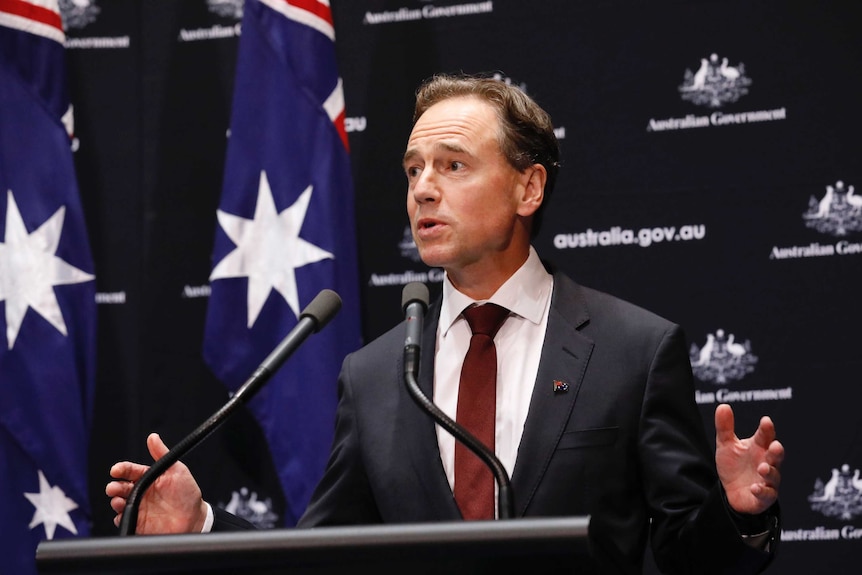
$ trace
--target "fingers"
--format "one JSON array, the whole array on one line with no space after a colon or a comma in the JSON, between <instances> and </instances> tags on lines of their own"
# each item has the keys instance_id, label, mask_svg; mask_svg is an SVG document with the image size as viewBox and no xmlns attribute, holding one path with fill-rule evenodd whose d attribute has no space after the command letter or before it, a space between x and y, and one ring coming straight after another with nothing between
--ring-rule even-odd
<instances>
[{"instance_id":1,"label":"fingers","mask_svg":"<svg viewBox=\"0 0 862 575\"><path fill-rule=\"evenodd\" d=\"M775 425L769 416L763 416L760 421L757 429L751 438L755 445L765 450L773 459L770 464L780 463L783 458L783 446L776 441L776 432ZM716 408L715 415L716 441L720 443L733 441L737 439L734 429L735 423L732 408L726 404L721 404Z\"/></svg>"},{"instance_id":2,"label":"fingers","mask_svg":"<svg viewBox=\"0 0 862 575\"><path fill-rule=\"evenodd\" d=\"M110 498L110 506L117 515L113 519L115 526L119 527L123 512L128 498L136 482L149 470L149 466L127 461L122 461L113 465L110 470L110 476L115 480L107 483L105 490L106 495ZM169 450L157 433L151 433L147 439L147 448L154 461L164 456Z\"/></svg>"},{"instance_id":3,"label":"fingers","mask_svg":"<svg viewBox=\"0 0 862 575\"><path fill-rule=\"evenodd\" d=\"M783 462L785 454L784 446L777 440L773 440L767 449L765 459L768 464L779 469Z\"/></svg>"},{"instance_id":4,"label":"fingers","mask_svg":"<svg viewBox=\"0 0 862 575\"><path fill-rule=\"evenodd\" d=\"M113 521L116 527L119 527L122 515L126 505L127 499L134 485L133 483L125 481L114 481L107 484L105 492L110 498L110 505L113 511L117 514Z\"/></svg>"},{"instance_id":5,"label":"fingers","mask_svg":"<svg viewBox=\"0 0 862 575\"><path fill-rule=\"evenodd\" d=\"M113 519L115 526L119 527L122 515L128 498L135 484L148 470L149 466L127 461L123 461L114 464L110 470L110 476L115 480L107 483L105 490L106 495L110 498L110 506L117 515ZM155 461L164 455L168 450L158 435L154 433L147 438L148 450Z\"/></svg>"},{"instance_id":6,"label":"fingers","mask_svg":"<svg viewBox=\"0 0 862 575\"><path fill-rule=\"evenodd\" d=\"M764 459L758 466L757 470L765 482L777 488L780 482L780 467L784 458L784 449L782 444L776 440L771 443L766 451Z\"/></svg>"},{"instance_id":7,"label":"fingers","mask_svg":"<svg viewBox=\"0 0 862 575\"><path fill-rule=\"evenodd\" d=\"M151 433L147 438L147 446L150 454L155 462L168 453L169 449L168 448L157 433Z\"/></svg>"},{"instance_id":8,"label":"fingers","mask_svg":"<svg viewBox=\"0 0 862 575\"><path fill-rule=\"evenodd\" d=\"M130 481L137 481L149 468L149 466L139 464L127 461L123 461L113 465L110 470L110 476L115 479Z\"/></svg>"},{"instance_id":9,"label":"fingers","mask_svg":"<svg viewBox=\"0 0 862 575\"><path fill-rule=\"evenodd\" d=\"M105 492L108 497L117 497L128 498L134 486L134 483L130 481L111 481L106 486Z\"/></svg>"},{"instance_id":10,"label":"fingers","mask_svg":"<svg viewBox=\"0 0 862 575\"><path fill-rule=\"evenodd\" d=\"M780 466L784 453L783 447L778 441L773 441L770 445L765 458L757 467L757 472L763 481L751 485L750 491L762 504L766 509L777 500L781 479Z\"/></svg>"},{"instance_id":11,"label":"fingers","mask_svg":"<svg viewBox=\"0 0 862 575\"><path fill-rule=\"evenodd\" d=\"M756 469L762 479L764 484L768 486L776 489L779 487L781 479L780 469L765 462L761 462Z\"/></svg>"},{"instance_id":12,"label":"fingers","mask_svg":"<svg viewBox=\"0 0 862 575\"><path fill-rule=\"evenodd\" d=\"M776 433L774 424L768 416L761 417L761 419L758 427L753 436L754 442L759 446L765 449L768 449L771 443L775 441Z\"/></svg>"},{"instance_id":13,"label":"fingers","mask_svg":"<svg viewBox=\"0 0 862 575\"><path fill-rule=\"evenodd\" d=\"M769 466L765 463L761 463L757 470L764 480L750 485L749 490L758 503L753 506L743 511L745 512L755 514L763 512L774 504L778 498L778 492L780 481L780 475L776 469Z\"/></svg>"},{"instance_id":14,"label":"fingers","mask_svg":"<svg viewBox=\"0 0 862 575\"><path fill-rule=\"evenodd\" d=\"M135 482L140 479L149 468L149 466L127 461L122 461L113 465L110 470L110 476L115 479ZM164 456L169 450L157 433L151 433L147 439L147 444L148 450L153 459L157 460Z\"/></svg>"},{"instance_id":15,"label":"fingers","mask_svg":"<svg viewBox=\"0 0 862 575\"><path fill-rule=\"evenodd\" d=\"M717 443L724 443L734 441L736 437L734 430L734 415L731 407L726 404L719 404L715 411L715 417L716 439Z\"/></svg>"},{"instance_id":16,"label":"fingers","mask_svg":"<svg viewBox=\"0 0 862 575\"><path fill-rule=\"evenodd\" d=\"M769 485L759 483L751 485L751 493L760 503L759 508L754 512L760 513L769 508L778 498L778 492L777 488Z\"/></svg>"},{"instance_id":17,"label":"fingers","mask_svg":"<svg viewBox=\"0 0 862 575\"><path fill-rule=\"evenodd\" d=\"M126 504L128 498L135 484L129 481L112 481L107 484L105 491L106 495L110 498L110 505L112 509L117 515L114 520L115 525L119 526L119 521Z\"/></svg>"},{"instance_id":18,"label":"fingers","mask_svg":"<svg viewBox=\"0 0 862 575\"><path fill-rule=\"evenodd\" d=\"M125 508L128 499L121 497L113 497L110 501L110 505L113 511L119 515L121 515Z\"/></svg>"}]
</instances>

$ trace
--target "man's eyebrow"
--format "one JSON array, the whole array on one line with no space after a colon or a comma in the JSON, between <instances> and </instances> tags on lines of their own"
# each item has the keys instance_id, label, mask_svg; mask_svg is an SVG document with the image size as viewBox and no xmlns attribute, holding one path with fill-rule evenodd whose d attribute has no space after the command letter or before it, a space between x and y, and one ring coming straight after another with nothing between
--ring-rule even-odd
<instances>
[{"instance_id":1,"label":"man's eyebrow","mask_svg":"<svg viewBox=\"0 0 862 575\"><path fill-rule=\"evenodd\" d=\"M405 152L402 160L402 164L405 164L418 155L418 150L414 148L408 148Z\"/></svg>"},{"instance_id":2,"label":"man's eyebrow","mask_svg":"<svg viewBox=\"0 0 862 575\"><path fill-rule=\"evenodd\" d=\"M454 153L468 153L464 147L458 144L449 142L439 142L434 145L435 150L441 151L440 150ZM405 153L402 160L402 164L407 162L420 154L417 148L408 148Z\"/></svg>"},{"instance_id":3,"label":"man's eyebrow","mask_svg":"<svg viewBox=\"0 0 862 575\"><path fill-rule=\"evenodd\" d=\"M462 146L460 144L448 142L440 142L435 146L445 151L456 153L467 153L467 150Z\"/></svg>"}]
</instances>

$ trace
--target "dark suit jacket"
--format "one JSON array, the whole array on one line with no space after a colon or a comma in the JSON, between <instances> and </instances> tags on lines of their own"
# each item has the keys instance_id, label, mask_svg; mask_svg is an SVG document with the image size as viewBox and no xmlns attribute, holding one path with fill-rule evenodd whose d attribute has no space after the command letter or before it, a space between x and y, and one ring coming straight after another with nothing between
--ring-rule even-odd
<instances>
[{"instance_id":1,"label":"dark suit jacket","mask_svg":"<svg viewBox=\"0 0 862 575\"><path fill-rule=\"evenodd\" d=\"M650 538L658 566L668 573L754 573L764 568L772 556L743 544L725 503L694 397L690 364L684 337L679 327L649 312L605 294L578 285L557 272L541 362L512 478L516 516L591 515L590 548L596 567L603 573L641 573L645 548ZM336 433L329 462L300 526L443 521L461 518L440 461L434 425L409 396L403 381L403 352L405 332L403 323L345 359L340 378ZM427 311L418 384L429 397L432 393L435 338L440 309L439 300ZM553 392L555 379L569 384L567 392Z\"/></svg>"}]
</instances>

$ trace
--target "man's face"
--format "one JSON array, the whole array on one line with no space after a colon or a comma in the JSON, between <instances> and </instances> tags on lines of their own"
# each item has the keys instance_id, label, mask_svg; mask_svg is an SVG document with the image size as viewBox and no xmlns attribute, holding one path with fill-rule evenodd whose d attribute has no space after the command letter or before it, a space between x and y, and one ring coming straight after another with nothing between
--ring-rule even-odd
<instances>
[{"instance_id":1,"label":"man's face","mask_svg":"<svg viewBox=\"0 0 862 575\"><path fill-rule=\"evenodd\" d=\"M455 283L460 274L489 273L494 270L510 273L525 261L530 237L522 238L523 221L518 225L519 216L528 216L536 209L524 201L530 170L525 174L520 173L507 162L498 145L499 123L492 106L474 97L458 97L442 101L429 108L417 121L409 138L403 164L408 180L407 208L413 235L421 257L428 266L445 268Z\"/></svg>"}]
</instances>

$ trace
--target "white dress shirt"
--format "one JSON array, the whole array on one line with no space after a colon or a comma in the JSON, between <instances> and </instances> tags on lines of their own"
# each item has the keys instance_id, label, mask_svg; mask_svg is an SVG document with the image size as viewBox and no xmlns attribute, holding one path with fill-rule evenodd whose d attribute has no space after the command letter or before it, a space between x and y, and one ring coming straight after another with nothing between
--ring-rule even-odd
<instances>
[{"instance_id":1,"label":"white dress shirt","mask_svg":"<svg viewBox=\"0 0 862 575\"><path fill-rule=\"evenodd\" d=\"M442 305L436 338L433 401L440 409L454 420L456 416L460 371L473 333L461 313L470 304L491 302L509 309L511 313L494 338L497 355L497 372L495 434L495 453L511 477L514 466L536 378L547 325L554 277L546 271L532 246L527 261L488 300L476 301L456 290L448 279L444 278ZM455 438L444 429L437 425L437 438L441 459L450 487L454 488L454 462Z\"/></svg>"}]
</instances>

